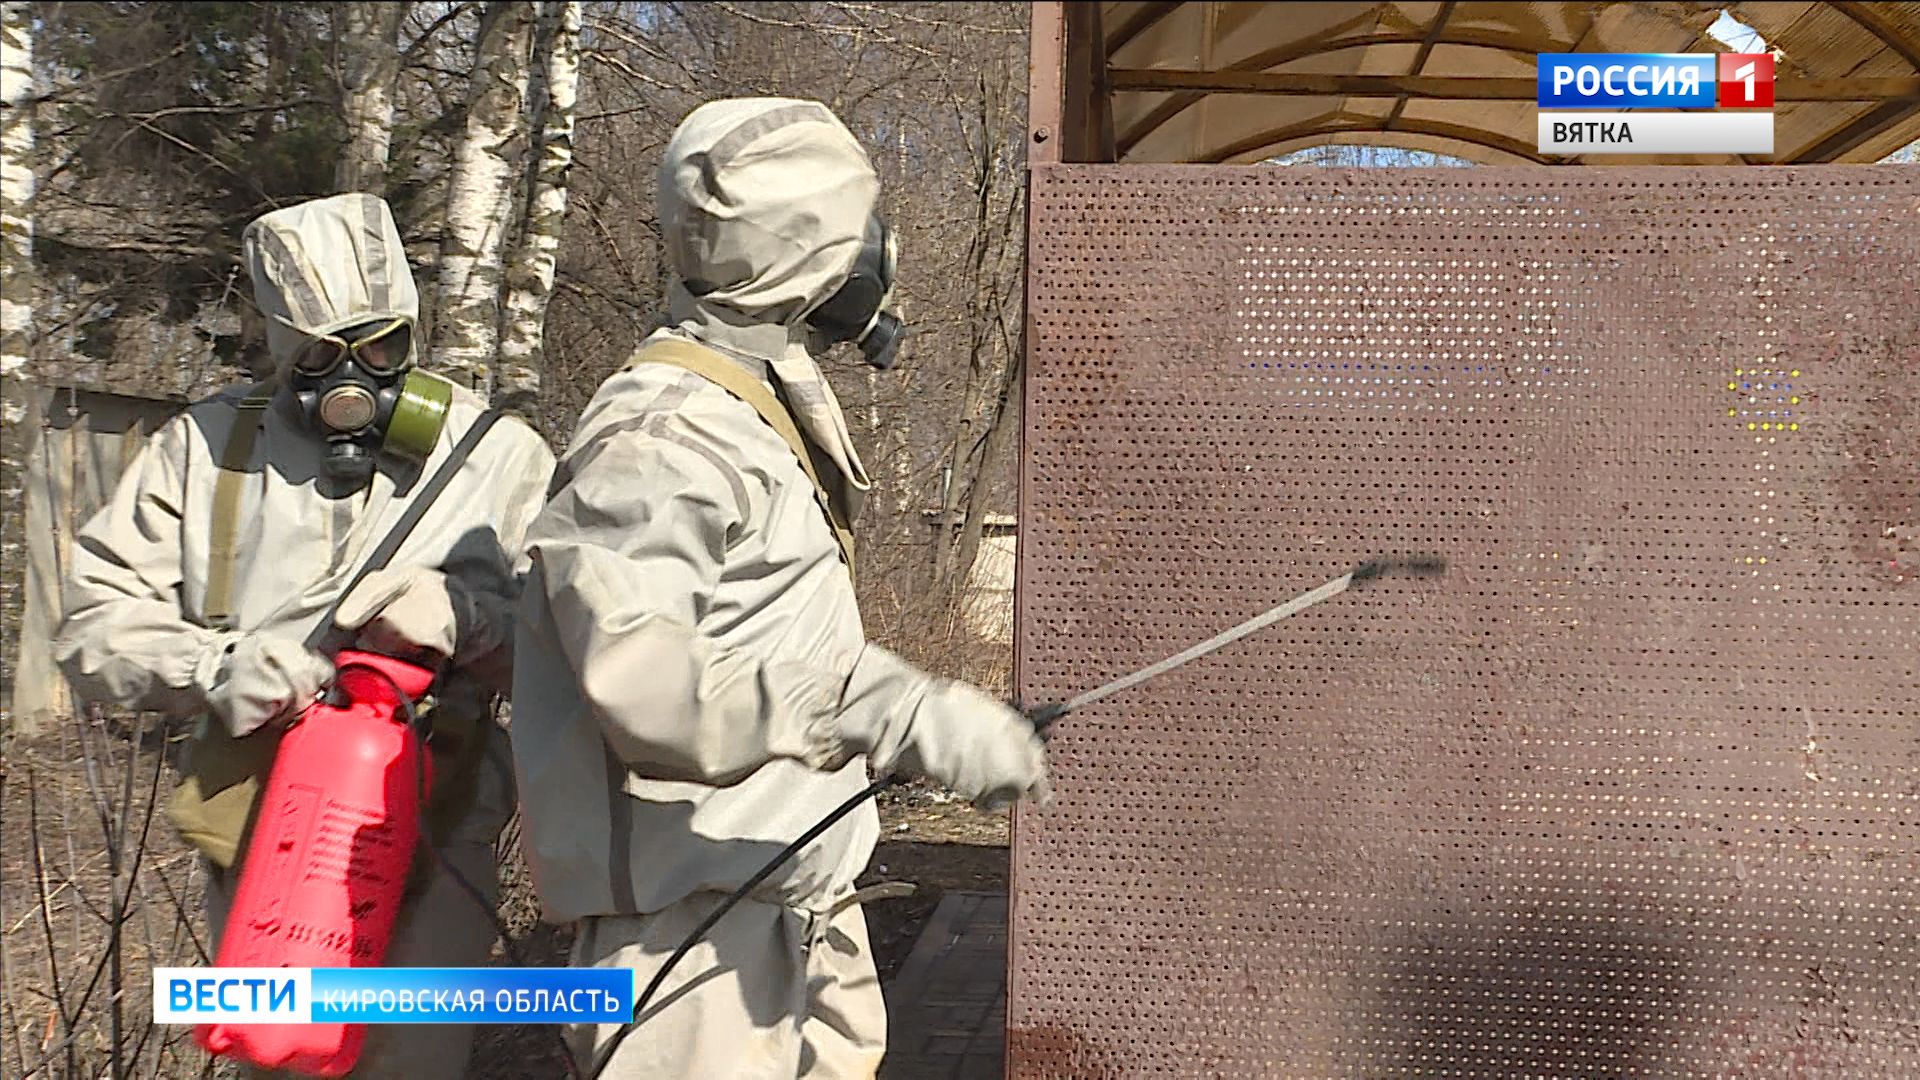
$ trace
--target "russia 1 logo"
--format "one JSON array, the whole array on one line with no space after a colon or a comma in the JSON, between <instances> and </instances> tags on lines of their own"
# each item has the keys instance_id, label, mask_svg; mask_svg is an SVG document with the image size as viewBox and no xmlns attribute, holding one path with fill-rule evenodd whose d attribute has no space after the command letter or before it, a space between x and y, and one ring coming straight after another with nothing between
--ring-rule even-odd
<instances>
[{"instance_id":1,"label":"russia 1 logo","mask_svg":"<svg viewBox=\"0 0 1920 1080\"><path fill-rule=\"evenodd\" d=\"M1769 53L1753 54L1718 54L1717 59L1717 106L1722 109L1741 108L1772 108L1774 104L1775 58Z\"/></svg>"}]
</instances>

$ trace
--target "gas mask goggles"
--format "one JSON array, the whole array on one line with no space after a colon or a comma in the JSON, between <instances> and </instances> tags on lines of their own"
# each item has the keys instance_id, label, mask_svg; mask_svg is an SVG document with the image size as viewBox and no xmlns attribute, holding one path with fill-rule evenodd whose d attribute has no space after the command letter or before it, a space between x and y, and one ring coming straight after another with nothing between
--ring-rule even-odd
<instances>
[{"instance_id":1,"label":"gas mask goggles","mask_svg":"<svg viewBox=\"0 0 1920 1080\"><path fill-rule=\"evenodd\" d=\"M870 218L852 271L842 287L807 316L808 326L826 343L852 342L858 346L867 363L882 370L894 367L905 331L900 318L889 310L895 283L897 248L892 233L876 214Z\"/></svg>"},{"instance_id":2,"label":"gas mask goggles","mask_svg":"<svg viewBox=\"0 0 1920 1080\"><path fill-rule=\"evenodd\" d=\"M374 471L377 454L389 454L415 463L424 462L437 442L451 404L451 385L412 369L412 320L397 318L383 322L368 323L326 335L311 335L292 361L291 385L306 420L326 443L324 469L328 476L352 489L365 484Z\"/></svg>"}]
</instances>

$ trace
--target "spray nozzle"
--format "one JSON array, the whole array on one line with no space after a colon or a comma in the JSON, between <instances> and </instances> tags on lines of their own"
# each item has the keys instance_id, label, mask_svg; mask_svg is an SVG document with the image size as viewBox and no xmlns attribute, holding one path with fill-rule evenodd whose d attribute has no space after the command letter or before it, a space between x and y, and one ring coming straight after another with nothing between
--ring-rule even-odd
<instances>
[{"instance_id":1,"label":"spray nozzle","mask_svg":"<svg viewBox=\"0 0 1920 1080\"><path fill-rule=\"evenodd\" d=\"M1404 572L1414 576L1429 577L1439 576L1447 570L1447 560L1438 556L1419 556L1407 558L1370 560L1359 565L1350 575L1355 583L1380 577L1391 572Z\"/></svg>"}]
</instances>

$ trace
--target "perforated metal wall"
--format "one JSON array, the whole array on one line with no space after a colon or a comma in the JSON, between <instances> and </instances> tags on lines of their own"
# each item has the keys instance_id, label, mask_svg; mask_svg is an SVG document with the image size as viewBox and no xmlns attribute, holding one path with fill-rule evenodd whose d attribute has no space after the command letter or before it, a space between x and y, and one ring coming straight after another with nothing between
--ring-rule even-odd
<instances>
[{"instance_id":1,"label":"perforated metal wall","mask_svg":"<svg viewBox=\"0 0 1920 1080\"><path fill-rule=\"evenodd\" d=\"M1373 171L1053 166L1035 172L1017 650L1024 698L1056 700L1179 649L1380 553L1441 552L1452 564L1440 582L1381 581L1064 722L1052 744L1059 802L1017 822L1010 1015L1011 1074L1024 1080L1141 1077L1911 1077L1920 1074L1920 233L1920 171L1913 168Z\"/></svg>"}]
</instances>

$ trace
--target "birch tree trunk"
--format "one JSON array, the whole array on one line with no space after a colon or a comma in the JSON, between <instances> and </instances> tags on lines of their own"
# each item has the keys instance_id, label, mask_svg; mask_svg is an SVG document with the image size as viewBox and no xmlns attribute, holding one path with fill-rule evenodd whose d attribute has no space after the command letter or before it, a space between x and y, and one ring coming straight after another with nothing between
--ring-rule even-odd
<instances>
[{"instance_id":1,"label":"birch tree trunk","mask_svg":"<svg viewBox=\"0 0 1920 1080\"><path fill-rule=\"evenodd\" d=\"M29 357L32 325L33 223L31 207L35 183L32 161L34 135L31 121L32 57L32 5L24 2L6 2L0 20L0 100L0 125L0 262L0 377L23 377Z\"/></svg>"},{"instance_id":2,"label":"birch tree trunk","mask_svg":"<svg viewBox=\"0 0 1920 1080\"><path fill-rule=\"evenodd\" d=\"M22 512L24 480L39 430L32 386L28 382L33 341L34 268L32 263L34 171L32 5L21 1L0 4L0 475L7 512L0 515L0 685L0 703L12 709L16 673L16 647L25 599L26 531ZM15 730L30 734L38 718L14 716Z\"/></svg>"},{"instance_id":3,"label":"birch tree trunk","mask_svg":"<svg viewBox=\"0 0 1920 1080\"><path fill-rule=\"evenodd\" d=\"M393 123L395 91L401 61L398 34L412 4L404 2L360 2L344 4L339 68L342 117L347 137L335 174L335 191L384 194Z\"/></svg>"},{"instance_id":4,"label":"birch tree trunk","mask_svg":"<svg viewBox=\"0 0 1920 1080\"><path fill-rule=\"evenodd\" d=\"M573 134L580 59L581 4L577 2L542 3L540 42L542 47L543 77L534 110L538 138L529 185L526 214L518 244L507 270L507 293L503 306L503 329L494 379L500 407L525 412L532 408L539 397L545 315L554 284L557 250L561 241L568 196L568 175L573 159Z\"/></svg>"},{"instance_id":5,"label":"birch tree trunk","mask_svg":"<svg viewBox=\"0 0 1920 1080\"><path fill-rule=\"evenodd\" d=\"M503 261L514 216L517 169L526 145L524 111L533 23L531 4L497 0L487 5L476 51L467 115L449 179L446 212L433 311L432 364L439 372L485 396L491 393L490 376L500 337Z\"/></svg>"}]
</instances>

